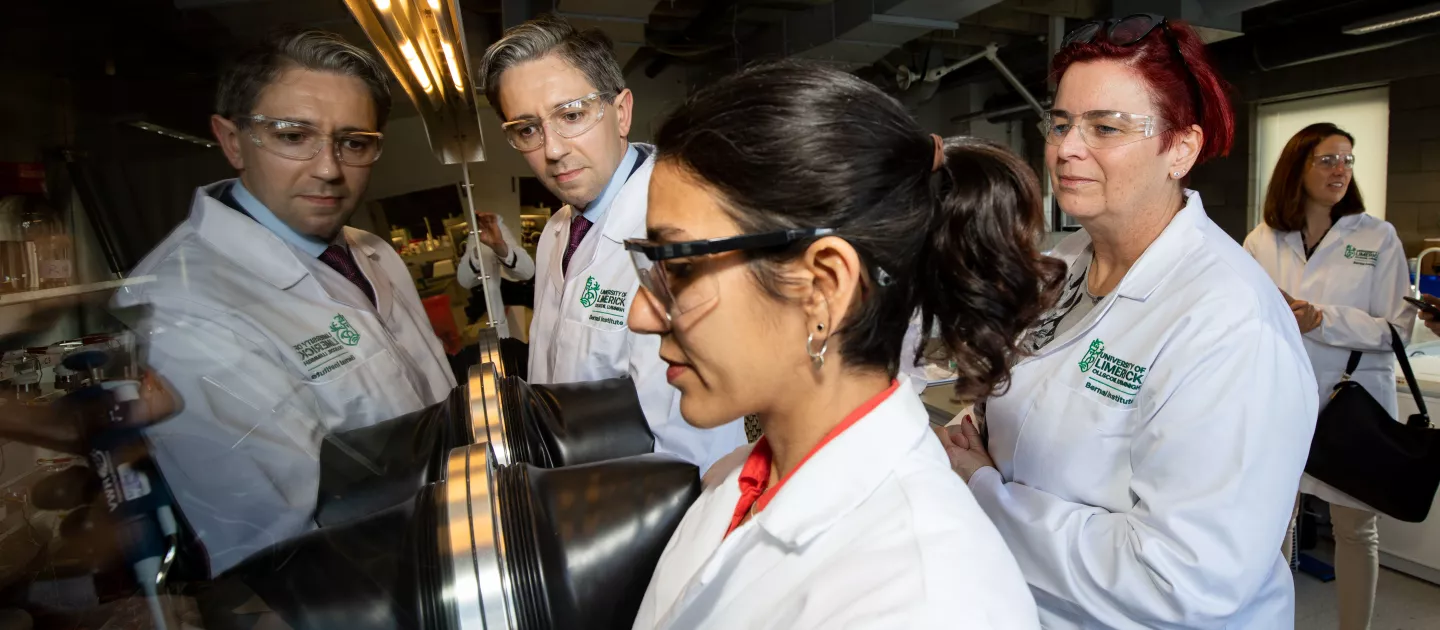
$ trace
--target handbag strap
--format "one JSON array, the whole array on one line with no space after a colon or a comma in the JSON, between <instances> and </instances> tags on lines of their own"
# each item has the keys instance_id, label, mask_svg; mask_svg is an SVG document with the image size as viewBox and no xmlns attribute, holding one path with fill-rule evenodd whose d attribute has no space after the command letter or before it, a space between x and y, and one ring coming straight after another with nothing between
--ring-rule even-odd
<instances>
[{"instance_id":1,"label":"handbag strap","mask_svg":"<svg viewBox=\"0 0 1440 630\"><path fill-rule=\"evenodd\" d=\"M1428 423L1428 412L1416 378L1415 377L1403 344L1397 331L1393 324L1387 324L1391 332L1391 345L1416 404L1420 415ZM1352 353L1352 356L1359 353Z\"/></svg>"},{"instance_id":2,"label":"handbag strap","mask_svg":"<svg viewBox=\"0 0 1440 630\"><path fill-rule=\"evenodd\" d=\"M1349 380L1355 370L1357 369L1363 354L1361 351L1351 351L1344 374L1344 378L1341 380Z\"/></svg>"}]
</instances>

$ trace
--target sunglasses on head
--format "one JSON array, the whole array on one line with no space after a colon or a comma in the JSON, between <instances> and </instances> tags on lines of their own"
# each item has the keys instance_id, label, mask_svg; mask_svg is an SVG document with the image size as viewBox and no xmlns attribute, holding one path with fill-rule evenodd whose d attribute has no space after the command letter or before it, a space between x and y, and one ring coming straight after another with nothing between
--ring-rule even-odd
<instances>
[{"instance_id":1,"label":"sunglasses on head","mask_svg":"<svg viewBox=\"0 0 1440 630\"><path fill-rule=\"evenodd\" d=\"M1139 13L1121 18L1086 22L1067 34L1062 42L1062 47L1095 41L1096 37L1104 32L1106 41L1118 46L1129 46L1138 43L1157 28L1166 25L1166 18L1157 14Z\"/></svg>"}]
</instances>

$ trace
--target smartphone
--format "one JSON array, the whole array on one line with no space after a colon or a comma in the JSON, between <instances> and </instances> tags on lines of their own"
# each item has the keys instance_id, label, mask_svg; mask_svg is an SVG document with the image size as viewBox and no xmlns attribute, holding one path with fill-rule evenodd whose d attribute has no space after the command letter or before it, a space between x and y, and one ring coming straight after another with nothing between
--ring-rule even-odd
<instances>
[{"instance_id":1,"label":"smartphone","mask_svg":"<svg viewBox=\"0 0 1440 630\"><path fill-rule=\"evenodd\" d=\"M1436 306L1415 298L1408 296L1404 296L1404 300L1416 306L1433 317L1440 318L1440 307Z\"/></svg>"}]
</instances>

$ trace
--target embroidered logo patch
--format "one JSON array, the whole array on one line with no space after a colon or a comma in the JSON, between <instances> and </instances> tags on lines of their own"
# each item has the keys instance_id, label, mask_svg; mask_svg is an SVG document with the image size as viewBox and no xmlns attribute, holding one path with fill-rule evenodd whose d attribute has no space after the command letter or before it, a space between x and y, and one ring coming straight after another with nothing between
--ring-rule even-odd
<instances>
[{"instance_id":1,"label":"embroidered logo patch","mask_svg":"<svg viewBox=\"0 0 1440 630\"><path fill-rule=\"evenodd\" d=\"M1378 250L1366 250L1358 249L1351 245L1347 244L1344 253L1344 257L1352 261L1352 265L1375 266L1378 260Z\"/></svg>"},{"instance_id":2,"label":"embroidered logo patch","mask_svg":"<svg viewBox=\"0 0 1440 630\"><path fill-rule=\"evenodd\" d=\"M357 360L349 348L358 345L362 336L348 321L344 316L336 314L329 326L329 331L311 337L293 346L310 380L318 379Z\"/></svg>"},{"instance_id":3,"label":"embroidered logo patch","mask_svg":"<svg viewBox=\"0 0 1440 630\"><path fill-rule=\"evenodd\" d=\"M587 309L594 305L599 295L601 288L600 284L596 281L594 276L588 277L582 294L580 298L580 304Z\"/></svg>"},{"instance_id":4,"label":"embroidered logo patch","mask_svg":"<svg viewBox=\"0 0 1440 630\"><path fill-rule=\"evenodd\" d=\"M1125 405L1130 405L1134 403L1146 375L1147 368L1121 359L1110 354L1105 351L1106 346L1103 340L1093 339L1078 365L1081 373L1088 376L1084 385L1085 389L1115 402Z\"/></svg>"},{"instance_id":5,"label":"embroidered logo patch","mask_svg":"<svg viewBox=\"0 0 1440 630\"><path fill-rule=\"evenodd\" d=\"M345 345L352 347L358 344L360 340L360 335L358 331L351 326L346 318L342 315L337 314L333 319L330 325L330 331L335 334L336 338Z\"/></svg>"},{"instance_id":6,"label":"embroidered logo patch","mask_svg":"<svg viewBox=\"0 0 1440 630\"><path fill-rule=\"evenodd\" d=\"M610 326L626 326L628 292L610 289L599 289L596 296L592 301L588 318L590 322Z\"/></svg>"}]
</instances>

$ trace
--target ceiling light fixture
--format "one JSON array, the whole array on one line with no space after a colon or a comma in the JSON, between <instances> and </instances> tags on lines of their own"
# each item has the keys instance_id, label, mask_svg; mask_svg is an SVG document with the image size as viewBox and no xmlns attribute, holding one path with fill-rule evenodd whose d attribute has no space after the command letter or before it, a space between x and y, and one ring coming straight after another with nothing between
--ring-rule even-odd
<instances>
[{"instance_id":1,"label":"ceiling light fixture","mask_svg":"<svg viewBox=\"0 0 1440 630\"><path fill-rule=\"evenodd\" d=\"M128 124L139 129L155 133L173 139L191 143L203 146L207 148L215 148L217 145L214 141L171 129L160 125L143 121L135 121Z\"/></svg>"},{"instance_id":2,"label":"ceiling light fixture","mask_svg":"<svg viewBox=\"0 0 1440 630\"><path fill-rule=\"evenodd\" d=\"M479 108L484 99L478 97L461 17L460 0L343 0L348 9L414 105L424 124L432 152L441 165L460 165L466 211L472 234L478 231L468 163L486 160ZM503 313L499 295L486 284L485 301L491 313ZM503 336L508 335L504 318L498 318L490 323ZM480 276L495 274L482 259Z\"/></svg>"},{"instance_id":3,"label":"ceiling light fixture","mask_svg":"<svg viewBox=\"0 0 1440 630\"><path fill-rule=\"evenodd\" d=\"M1348 25L1342 28L1343 33L1349 35L1363 35L1382 30L1403 26L1435 18L1440 16L1440 3L1432 3L1423 6L1360 21Z\"/></svg>"}]
</instances>

